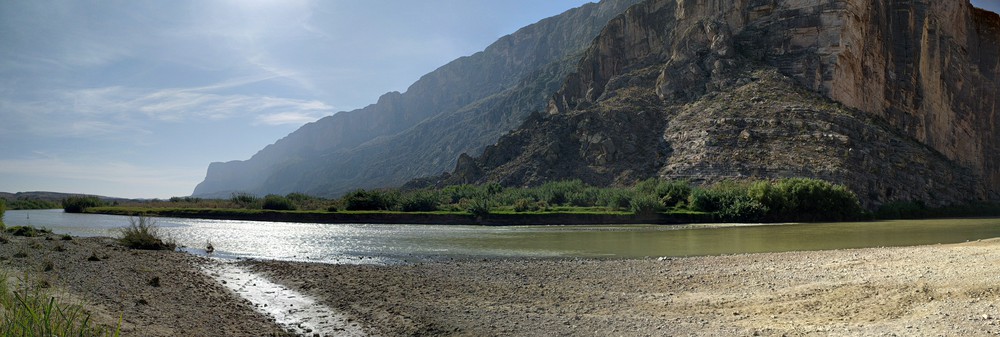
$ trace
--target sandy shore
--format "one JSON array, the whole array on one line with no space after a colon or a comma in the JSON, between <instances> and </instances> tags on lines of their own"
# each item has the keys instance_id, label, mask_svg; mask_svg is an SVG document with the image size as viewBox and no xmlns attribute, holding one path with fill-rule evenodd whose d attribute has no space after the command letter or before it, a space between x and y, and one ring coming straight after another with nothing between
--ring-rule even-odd
<instances>
[{"instance_id":1,"label":"sandy shore","mask_svg":"<svg viewBox=\"0 0 1000 337\"><path fill-rule=\"evenodd\" d=\"M395 266L314 264L270 261L242 262L243 267L256 271L275 282L314 297L320 303L351 316L349 323L378 336L689 336L939 336L993 336L1000 332L1000 241L993 240L966 244L912 247L642 260L498 260L448 261ZM284 334L273 320L255 311L253 306L200 271L208 260L181 252L128 251L105 237L63 241L54 235L50 241L44 238L15 238L0 247L0 266L50 283L52 289L93 309L97 321L113 322L123 315L123 336L263 336ZM46 262L52 261L54 269L45 271ZM88 261L93 254L101 260Z\"/></svg>"},{"instance_id":2,"label":"sandy shore","mask_svg":"<svg viewBox=\"0 0 1000 337\"><path fill-rule=\"evenodd\" d=\"M541 261L507 260L445 262L403 266L363 266L264 262L255 262L253 268L277 281L314 296L327 305L353 314L373 335L520 336L984 336L1000 335L1000 240L957 245L765 254L689 258L612 261L581 260Z\"/></svg>"}]
</instances>

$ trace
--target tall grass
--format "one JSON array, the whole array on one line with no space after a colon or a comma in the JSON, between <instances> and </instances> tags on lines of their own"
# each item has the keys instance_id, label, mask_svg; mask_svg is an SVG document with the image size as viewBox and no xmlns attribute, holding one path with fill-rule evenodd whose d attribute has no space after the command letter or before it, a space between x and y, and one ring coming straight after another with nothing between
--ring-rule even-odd
<instances>
[{"instance_id":1,"label":"tall grass","mask_svg":"<svg viewBox=\"0 0 1000 337\"><path fill-rule=\"evenodd\" d=\"M121 229L119 235L118 239L121 244L132 249L159 250L172 250L176 248L176 243L171 239L162 237L154 219L140 214L138 217L129 216L129 225Z\"/></svg>"},{"instance_id":2,"label":"tall grass","mask_svg":"<svg viewBox=\"0 0 1000 337\"><path fill-rule=\"evenodd\" d=\"M33 287L29 286L32 282L21 282L24 286L13 286L6 275L0 275L0 337L55 336L78 336L82 337L99 336L112 336L116 337L120 335L120 326L113 329L95 324L90 321L90 315L79 305L68 304L57 300L37 286Z\"/></svg>"}]
</instances>

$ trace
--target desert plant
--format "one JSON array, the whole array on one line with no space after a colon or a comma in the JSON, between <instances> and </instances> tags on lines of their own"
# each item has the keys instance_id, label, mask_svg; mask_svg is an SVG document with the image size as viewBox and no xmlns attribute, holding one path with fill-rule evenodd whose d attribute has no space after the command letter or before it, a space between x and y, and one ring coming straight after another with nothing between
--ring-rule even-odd
<instances>
[{"instance_id":1,"label":"desert plant","mask_svg":"<svg viewBox=\"0 0 1000 337\"><path fill-rule=\"evenodd\" d=\"M129 226L120 229L118 241L123 245L129 248L135 249L154 250L172 250L176 248L176 243L172 240L168 238L166 239L162 238L157 225L155 219L147 217L143 215L136 216L129 216Z\"/></svg>"},{"instance_id":2,"label":"desert plant","mask_svg":"<svg viewBox=\"0 0 1000 337\"><path fill-rule=\"evenodd\" d=\"M526 198L516 200L512 208L516 212L522 212L537 211L539 208L537 204L531 200Z\"/></svg>"},{"instance_id":3,"label":"desert plant","mask_svg":"<svg viewBox=\"0 0 1000 337\"><path fill-rule=\"evenodd\" d=\"M273 194L269 194L264 197L262 207L263 209L272 210L295 210L296 208L291 200L283 196Z\"/></svg>"},{"instance_id":4,"label":"desert plant","mask_svg":"<svg viewBox=\"0 0 1000 337\"><path fill-rule=\"evenodd\" d=\"M437 211L440 203L440 199L436 193L429 191L415 191L408 194L401 198L400 205L402 211L407 212L428 212Z\"/></svg>"},{"instance_id":5,"label":"desert plant","mask_svg":"<svg viewBox=\"0 0 1000 337\"><path fill-rule=\"evenodd\" d=\"M14 236L31 237L38 236L40 231L34 227L26 226L16 226L5 229L7 230L4 230Z\"/></svg>"},{"instance_id":6,"label":"desert plant","mask_svg":"<svg viewBox=\"0 0 1000 337\"><path fill-rule=\"evenodd\" d=\"M375 190L370 191L363 189L358 189L347 194L343 198L345 209L353 211L358 210L390 210L394 208L398 202L398 195L394 192Z\"/></svg>"},{"instance_id":7,"label":"desert plant","mask_svg":"<svg viewBox=\"0 0 1000 337\"><path fill-rule=\"evenodd\" d=\"M41 289L50 287L48 282L43 280L37 282L21 281L21 286L14 286L6 275L0 275L0 336L79 336L83 337L98 336L120 336L120 324L116 327L110 328L97 325L90 321L90 316L84 308L80 306L59 301Z\"/></svg>"},{"instance_id":8,"label":"desert plant","mask_svg":"<svg viewBox=\"0 0 1000 337\"><path fill-rule=\"evenodd\" d=\"M661 211L663 207L658 198L652 195L639 195L632 198L629 202L629 207L630 211L637 215L653 215Z\"/></svg>"},{"instance_id":9,"label":"desert plant","mask_svg":"<svg viewBox=\"0 0 1000 337\"><path fill-rule=\"evenodd\" d=\"M260 198L255 195L249 193L241 192L231 194L231 201L239 207L249 209L255 209L260 207Z\"/></svg>"},{"instance_id":10,"label":"desert plant","mask_svg":"<svg viewBox=\"0 0 1000 337\"><path fill-rule=\"evenodd\" d=\"M487 197L479 197L481 198L471 199L467 204L466 211L475 216L480 217L484 216L489 215L492 209L492 204L491 200Z\"/></svg>"},{"instance_id":11,"label":"desert plant","mask_svg":"<svg viewBox=\"0 0 1000 337\"><path fill-rule=\"evenodd\" d=\"M65 213L80 213L84 212L87 208L94 207L99 207L105 205L98 197L92 196L81 196L79 197L70 197L63 200L62 205Z\"/></svg>"}]
</instances>

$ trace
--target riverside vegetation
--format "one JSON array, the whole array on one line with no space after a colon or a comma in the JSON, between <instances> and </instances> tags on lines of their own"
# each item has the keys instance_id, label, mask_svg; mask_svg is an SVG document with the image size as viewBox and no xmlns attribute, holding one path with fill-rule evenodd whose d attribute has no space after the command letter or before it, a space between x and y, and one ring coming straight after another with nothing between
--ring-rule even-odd
<instances>
[{"instance_id":1,"label":"riverside vegetation","mask_svg":"<svg viewBox=\"0 0 1000 337\"><path fill-rule=\"evenodd\" d=\"M96 199L77 199L64 201L67 211L77 211L79 207L88 212L118 214L161 214L166 211L199 211L206 213L256 214L263 212L366 214L395 214L501 216L579 214L649 217L666 214L698 216L717 221L843 221L872 217L861 206L856 195L846 187L817 179L792 178L776 180L727 181L705 186L697 186L686 181L648 179L627 187L595 187L578 180L556 181L533 187L505 187L498 184L470 185L455 185L437 189L357 189L337 199L325 199L298 193L260 197L247 193L234 193L229 200L176 197L166 201L147 201L124 203L117 207L91 206Z\"/></svg>"}]
</instances>

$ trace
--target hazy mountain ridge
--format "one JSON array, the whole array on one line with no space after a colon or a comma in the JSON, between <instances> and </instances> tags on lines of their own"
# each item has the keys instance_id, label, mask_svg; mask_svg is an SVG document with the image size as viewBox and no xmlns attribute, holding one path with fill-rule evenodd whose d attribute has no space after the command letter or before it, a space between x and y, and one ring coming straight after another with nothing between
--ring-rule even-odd
<instances>
[{"instance_id":1,"label":"hazy mountain ridge","mask_svg":"<svg viewBox=\"0 0 1000 337\"><path fill-rule=\"evenodd\" d=\"M738 1L650 0L634 7L609 23L550 103L548 116L539 116L489 148L478 158L462 157L453 174L420 181L423 185L494 181L509 185L530 185L553 179L579 178L594 184L622 184L654 176L710 182L733 177L815 176L851 186L868 205L897 200L919 200L935 205L998 198L1000 182L998 115L1000 68L1000 16L971 7L966 0L893 2L886 3L857 0L778 0Z\"/></svg>"},{"instance_id":2,"label":"hazy mountain ridge","mask_svg":"<svg viewBox=\"0 0 1000 337\"><path fill-rule=\"evenodd\" d=\"M495 141L501 133L516 126L527 113L545 106L548 97L576 61L575 56L586 47L608 21L639 0L610 0L595 4L588 4L528 26L500 39L481 52L457 59L426 75L409 87L405 93L394 92L383 95L377 103L358 110L339 113L308 124L260 151L248 160L210 164L205 180L197 186L193 194L200 196L226 196L235 190L261 194L270 193L306 192L321 195L335 195L352 188L390 186L417 177L440 173L450 168L460 153L471 152ZM505 100L524 101L514 105L490 103ZM452 122L473 122L460 127ZM481 122L500 121L486 125L476 123L477 119ZM543 84L531 87L536 81Z\"/></svg>"}]
</instances>

